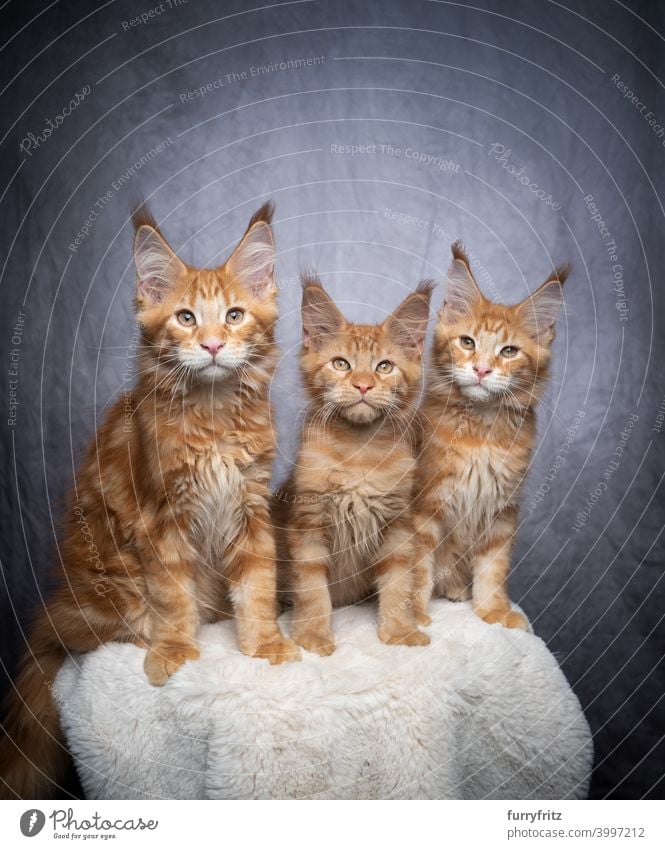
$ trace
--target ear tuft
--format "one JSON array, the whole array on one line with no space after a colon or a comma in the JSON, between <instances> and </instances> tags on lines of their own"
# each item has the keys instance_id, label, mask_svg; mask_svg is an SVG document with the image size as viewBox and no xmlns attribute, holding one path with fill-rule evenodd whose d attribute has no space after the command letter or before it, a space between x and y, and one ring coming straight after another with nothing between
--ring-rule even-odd
<instances>
[{"instance_id":1,"label":"ear tuft","mask_svg":"<svg viewBox=\"0 0 665 849\"><path fill-rule=\"evenodd\" d=\"M323 345L327 338L340 332L346 323L344 318L316 276L310 272L304 272L301 276L303 289L301 310L303 329L303 347L317 350Z\"/></svg>"},{"instance_id":2,"label":"ear tuft","mask_svg":"<svg viewBox=\"0 0 665 849\"><path fill-rule=\"evenodd\" d=\"M472 273L467 255L460 241L456 241L451 247L453 259L447 274L448 283L443 308L440 314L443 321L448 322L453 322L464 316L471 315L476 307L483 301L483 297Z\"/></svg>"},{"instance_id":3,"label":"ear tuft","mask_svg":"<svg viewBox=\"0 0 665 849\"><path fill-rule=\"evenodd\" d=\"M565 263L561 264L555 268L553 275L550 279L556 279L562 287L565 282L572 271L572 265L569 261Z\"/></svg>"},{"instance_id":4,"label":"ear tuft","mask_svg":"<svg viewBox=\"0 0 665 849\"><path fill-rule=\"evenodd\" d=\"M323 290L323 284L312 269L301 270L300 276L301 284L304 296L304 290L309 287L317 287Z\"/></svg>"},{"instance_id":5,"label":"ear tuft","mask_svg":"<svg viewBox=\"0 0 665 849\"><path fill-rule=\"evenodd\" d=\"M253 215L248 225L248 230L255 224L259 222L263 222L271 226L274 213L274 202L270 199L260 207Z\"/></svg>"},{"instance_id":6,"label":"ear tuft","mask_svg":"<svg viewBox=\"0 0 665 849\"><path fill-rule=\"evenodd\" d=\"M469 269L470 267L470 263L466 251L463 244L460 240L456 240L451 246L451 252L453 256L453 261L458 259L466 264Z\"/></svg>"},{"instance_id":7,"label":"ear tuft","mask_svg":"<svg viewBox=\"0 0 665 849\"><path fill-rule=\"evenodd\" d=\"M144 199L139 197L131 204L131 216L135 234L137 233L140 227L145 226L149 227L156 231L166 241L163 236L152 212L148 204Z\"/></svg>"},{"instance_id":8,"label":"ear tuft","mask_svg":"<svg viewBox=\"0 0 665 849\"><path fill-rule=\"evenodd\" d=\"M395 343L406 349L422 351L426 334L429 317L431 295L435 285L433 281L427 280L420 283L414 292L407 296L384 323L385 330L391 337Z\"/></svg>"},{"instance_id":9,"label":"ear tuft","mask_svg":"<svg viewBox=\"0 0 665 849\"><path fill-rule=\"evenodd\" d=\"M272 202L267 202L252 216L245 234L231 256L227 261L226 268L255 298L262 299L276 291L274 270L275 260L275 247L271 224L274 208Z\"/></svg>"},{"instance_id":10,"label":"ear tuft","mask_svg":"<svg viewBox=\"0 0 665 849\"><path fill-rule=\"evenodd\" d=\"M426 279L419 282L414 294L424 297L429 305L432 293L436 286L437 285L435 281L430 279Z\"/></svg>"}]
</instances>

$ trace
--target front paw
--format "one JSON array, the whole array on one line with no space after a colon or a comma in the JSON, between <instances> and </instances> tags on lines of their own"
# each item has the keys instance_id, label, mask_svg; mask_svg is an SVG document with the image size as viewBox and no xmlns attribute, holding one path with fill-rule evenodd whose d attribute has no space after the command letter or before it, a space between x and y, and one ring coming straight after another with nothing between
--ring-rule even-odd
<instances>
[{"instance_id":1,"label":"front paw","mask_svg":"<svg viewBox=\"0 0 665 849\"><path fill-rule=\"evenodd\" d=\"M416 611L414 614L415 622L419 625L427 626L432 624L432 619L426 612Z\"/></svg>"},{"instance_id":2,"label":"front paw","mask_svg":"<svg viewBox=\"0 0 665 849\"><path fill-rule=\"evenodd\" d=\"M499 608L487 611L477 611L477 615L482 619L489 624L493 624L498 623L505 627L513 629L521 629L529 631L530 627L527 619L522 614L515 610Z\"/></svg>"},{"instance_id":3,"label":"front paw","mask_svg":"<svg viewBox=\"0 0 665 849\"><path fill-rule=\"evenodd\" d=\"M170 677L188 660L197 660L200 655L199 649L193 644L156 643L149 648L144 661L144 669L150 683L155 686L163 686Z\"/></svg>"},{"instance_id":4,"label":"front paw","mask_svg":"<svg viewBox=\"0 0 665 849\"><path fill-rule=\"evenodd\" d=\"M313 652L323 656L330 656L335 650L335 643L332 633L313 630L296 631L293 635L296 642L307 651Z\"/></svg>"},{"instance_id":5,"label":"front paw","mask_svg":"<svg viewBox=\"0 0 665 849\"><path fill-rule=\"evenodd\" d=\"M382 642L390 645L423 646L429 645L431 641L430 637L416 628L403 629L389 628L383 627L379 629L378 635Z\"/></svg>"},{"instance_id":6,"label":"front paw","mask_svg":"<svg viewBox=\"0 0 665 849\"><path fill-rule=\"evenodd\" d=\"M267 659L273 665L279 664L292 661L301 661L301 656L300 651L295 643L291 640L281 635L272 639L261 643L252 654L255 657Z\"/></svg>"}]
</instances>

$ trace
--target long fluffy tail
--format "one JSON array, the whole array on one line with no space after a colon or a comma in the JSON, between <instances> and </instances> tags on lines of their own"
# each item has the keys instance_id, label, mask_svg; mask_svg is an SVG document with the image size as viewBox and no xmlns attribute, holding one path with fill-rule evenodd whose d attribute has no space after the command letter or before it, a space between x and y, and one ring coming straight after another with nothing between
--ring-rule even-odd
<instances>
[{"instance_id":1,"label":"long fluffy tail","mask_svg":"<svg viewBox=\"0 0 665 849\"><path fill-rule=\"evenodd\" d=\"M68 757L60 728L57 709L52 696L52 687L65 655L62 645L49 642L35 646L24 656L20 671L10 692L3 714L3 734L0 738L0 799L29 799L46 798L56 795L57 783L67 769Z\"/></svg>"}]
</instances>

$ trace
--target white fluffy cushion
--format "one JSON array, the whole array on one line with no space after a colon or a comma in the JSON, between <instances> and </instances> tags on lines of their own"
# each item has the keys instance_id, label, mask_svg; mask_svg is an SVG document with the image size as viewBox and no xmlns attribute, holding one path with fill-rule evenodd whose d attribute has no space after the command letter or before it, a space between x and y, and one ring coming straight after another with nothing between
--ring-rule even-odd
<instances>
[{"instance_id":1,"label":"white fluffy cushion","mask_svg":"<svg viewBox=\"0 0 665 849\"><path fill-rule=\"evenodd\" d=\"M373 606L349 608L335 612L336 653L325 659L303 651L303 662L271 667L267 661L248 658L238 652L233 621L203 627L200 636L202 659L185 665L162 689L151 687L143 672L144 650L130 644L108 644L87 655L66 661L55 686L64 730L76 756L82 784L89 798L428 798L578 798L586 796L593 752L589 730L576 698L544 642L528 633L485 624L472 614L469 605L438 601L432 603L431 646L422 648L384 646L376 635Z\"/></svg>"}]
</instances>

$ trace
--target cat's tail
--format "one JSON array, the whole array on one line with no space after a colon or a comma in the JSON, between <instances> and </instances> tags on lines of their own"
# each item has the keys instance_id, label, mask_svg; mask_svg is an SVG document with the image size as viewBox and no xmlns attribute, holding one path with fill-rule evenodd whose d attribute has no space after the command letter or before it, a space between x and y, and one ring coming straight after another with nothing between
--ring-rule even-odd
<instances>
[{"instance_id":1,"label":"cat's tail","mask_svg":"<svg viewBox=\"0 0 665 849\"><path fill-rule=\"evenodd\" d=\"M0 799L35 799L55 796L59 781L67 769L69 758L60 727L57 708L52 695L54 681L66 655L66 650L51 630L45 628L41 635L38 631L23 659L18 675L11 688L2 717L2 734L0 738Z\"/></svg>"}]
</instances>

